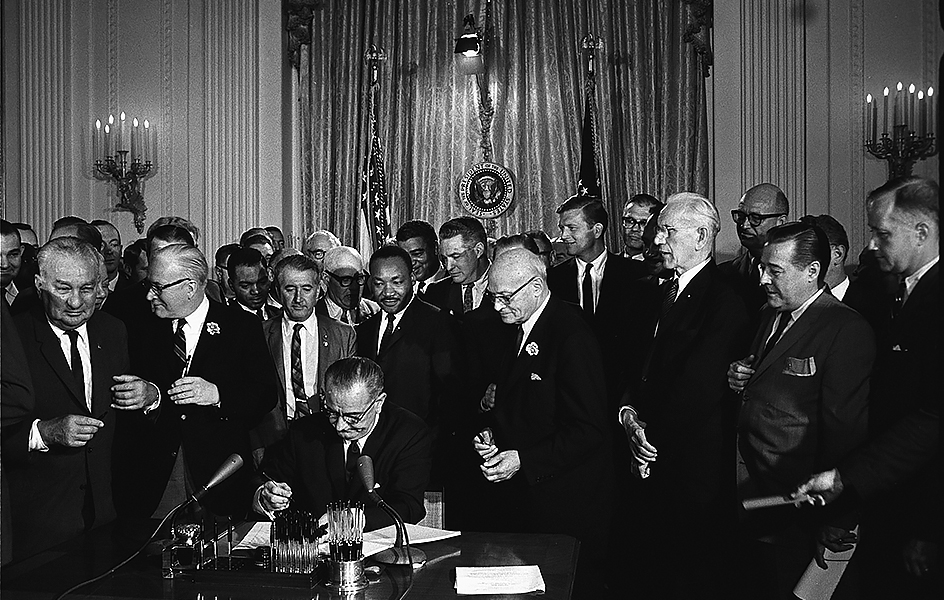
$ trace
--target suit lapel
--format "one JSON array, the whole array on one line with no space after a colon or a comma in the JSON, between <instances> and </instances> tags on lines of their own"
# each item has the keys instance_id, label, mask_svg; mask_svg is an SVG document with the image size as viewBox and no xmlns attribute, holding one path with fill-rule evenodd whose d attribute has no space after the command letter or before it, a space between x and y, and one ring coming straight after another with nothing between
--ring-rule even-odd
<instances>
[{"instance_id":1,"label":"suit lapel","mask_svg":"<svg viewBox=\"0 0 944 600\"><path fill-rule=\"evenodd\" d=\"M389 340L382 340L387 344L383 349L384 356L404 335L404 332L411 330L418 318L417 310L414 302L407 308L396 327L390 336ZM381 319L378 324L383 325L383 319ZM380 315L384 315L387 313L381 312ZM380 335L378 326L377 335Z\"/></svg>"},{"instance_id":2,"label":"suit lapel","mask_svg":"<svg viewBox=\"0 0 944 600\"><path fill-rule=\"evenodd\" d=\"M87 329L89 340L89 349L91 358L92 386L92 415L102 415L111 403L110 389L113 382L105 374L107 370L105 366L109 360L109 354L105 349L110 341L102 337L93 317L89 322Z\"/></svg>"},{"instance_id":3,"label":"suit lapel","mask_svg":"<svg viewBox=\"0 0 944 600\"><path fill-rule=\"evenodd\" d=\"M225 315L220 315L220 311L228 310L213 301L210 301L209 309L196 346L191 359L190 368L190 373L200 373L200 369L206 361L216 354L213 350L217 343L217 338L228 338L227 333L222 329L230 324L226 322ZM211 323L216 323L219 327L219 333L212 335L208 334L206 326Z\"/></svg>"},{"instance_id":4,"label":"suit lapel","mask_svg":"<svg viewBox=\"0 0 944 600\"><path fill-rule=\"evenodd\" d=\"M285 390L286 384L286 374L284 371L284 363L282 333L282 320L278 319L270 324L267 328L266 337L269 350L275 364L280 383L281 389Z\"/></svg>"},{"instance_id":5,"label":"suit lapel","mask_svg":"<svg viewBox=\"0 0 944 600\"><path fill-rule=\"evenodd\" d=\"M84 413L89 412L85 400L84 390L80 389L73 376L62 350L60 343L42 313L37 313L37 318L33 318L37 341L41 344L41 352L50 366L68 390L74 402L81 407Z\"/></svg>"},{"instance_id":6,"label":"suit lapel","mask_svg":"<svg viewBox=\"0 0 944 600\"><path fill-rule=\"evenodd\" d=\"M832 296L824 292L806 309L797 321L793 323L767 355L763 357L761 362L756 368L753 378L755 379L768 369L772 364L780 364L780 360L786 353L809 333L816 325L823 313L824 309L833 303L839 302ZM771 323L767 323L767 333ZM762 337L766 341L766 332Z\"/></svg>"}]
</instances>

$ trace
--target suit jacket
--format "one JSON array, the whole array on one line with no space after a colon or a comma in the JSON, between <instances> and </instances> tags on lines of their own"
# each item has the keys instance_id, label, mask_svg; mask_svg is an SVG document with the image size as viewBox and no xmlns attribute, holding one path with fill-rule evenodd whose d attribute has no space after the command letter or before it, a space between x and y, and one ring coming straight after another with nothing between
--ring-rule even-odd
<instances>
[{"instance_id":1,"label":"suit jacket","mask_svg":"<svg viewBox=\"0 0 944 600\"><path fill-rule=\"evenodd\" d=\"M504 349L503 355L511 367L496 386L495 408L485 415L493 430L496 444L500 450L518 450L521 468L509 481L493 485L518 488L518 512L515 517L535 531L568 533L582 540L605 539L610 500L607 485L612 476L610 456L610 438L600 353L592 332L576 308L552 296L530 333L520 354L515 355L514 341ZM572 510L575 497L581 498L580 510Z\"/></svg>"},{"instance_id":2,"label":"suit jacket","mask_svg":"<svg viewBox=\"0 0 944 600\"><path fill-rule=\"evenodd\" d=\"M85 528L83 510L86 494L90 492L95 512L95 526L110 521L115 515L112 494L112 445L116 427L115 410L110 408L112 376L129 373L126 330L120 321L96 311L87 323L92 375L92 410L86 404L84 392L75 381L61 347L42 310L35 310L16 316L16 322L31 374L36 406L29 419L47 420L71 414L94 417L105 424L84 447L73 448L51 445L48 452L31 452L25 463L5 469L11 492L16 558L24 557L80 534ZM4 442L4 447L28 448L30 427L23 427Z\"/></svg>"},{"instance_id":3,"label":"suit jacket","mask_svg":"<svg viewBox=\"0 0 944 600\"><path fill-rule=\"evenodd\" d=\"M602 351L607 388L612 408L616 405L622 390L618 389L625 370L624 350L632 342L621 335L627 328L627 321L635 315L626 309L633 282L649 275L645 262L633 260L608 252L604 275L600 285L596 309L592 317L581 311L591 325ZM548 287L559 299L579 305L577 262L575 258L570 259L550 269L548 273Z\"/></svg>"},{"instance_id":4,"label":"suit jacket","mask_svg":"<svg viewBox=\"0 0 944 600\"><path fill-rule=\"evenodd\" d=\"M250 433L252 449L265 448L284 438L288 429L285 392L287 376L290 380L291 374L285 374L282 333L282 316L265 321L262 326L270 355L274 363L279 383L279 402ZM323 389L325 371L333 363L340 359L353 356L355 352L355 331L353 327L339 322L322 315L317 315L317 322L320 341L318 350L317 381L318 391ZM317 402L313 402L310 408L315 412L319 408Z\"/></svg>"},{"instance_id":5,"label":"suit jacket","mask_svg":"<svg viewBox=\"0 0 944 600\"><path fill-rule=\"evenodd\" d=\"M327 419L319 413L291 422L287 437L266 452L261 471L276 481L288 483L293 492L293 506L320 515L324 513L329 502L348 500L362 502L365 506L366 528L372 530L391 524L392 520L369 498L358 476L346 477L343 442ZM402 408L385 402L376 425L360 453L373 458L375 481L380 484L379 494L406 522L416 523L425 516L423 497L429 479L430 461L430 441L428 429L419 418ZM257 476L254 482L256 488L265 481Z\"/></svg>"},{"instance_id":6,"label":"suit jacket","mask_svg":"<svg viewBox=\"0 0 944 600\"><path fill-rule=\"evenodd\" d=\"M238 310L254 316L262 323L272 319L275 319L281 316L281 310L269 304L263 304L262 308L265 318L260 320L256 313L248 311L235 299L231 304L227 304L228 307L233 310Z\"/></svg>"},{"instance_id":7,"label":"suit jacket","mask_svg":"<svg viewBox=\"0 0 944 600\"><path fill-rule=\"evenodd\" d=\"M644 482L657 496L705 504L715 501L722 492L733 493L734 431L734 397L727 384L727 368L731 361L744 355L749 334L747 316L740 298L720 276L714 262L709 262L685 287L658 326L657 336L651 337L661 309L663 290L659 287L656 299L640 297L646 311L639 314L639 320L648 326L648 339L639 344L644 353L636 377L627 384L625 400L637 410L640 419L647 423L646 434L648 441L658 449L658 458L651 469L651 476ZM725 490L725 482L732 482L729 490Z\"/></svg>"},{"instance_id":8,"label":"suit jacket","mask_svg":"<svg viewBox=\"0 0 944 600\"><path fill-rule=\"evenodd\" d=\"M356 323L351 323L351 325L355 325L364 321L371 316L379 311L379 305L371 300L362 297L359 302ZM315 310L316 314L330 317L327 305L326 296L322 296L316 304Z\"/></svg>"},{"instance_id":9,"label":"suit jacket","mask_svg":"<svg viewBox=\"0 0 944 600\"><path fill-rule=\"evenodd\" d=\"M175 405L169 398L168 390L182 373L174 351L173 320L159 319L146 335L132 342L140 348L131 355L138 360L133 366L135 374L158 386L162 396L160 407L147 416L140 411L120 415L115 495L118 514L148 519L160 502L180 448L184 450L186 463L194 485L204 485L231 453L240 453L246 465L252 465L248 432L278 403L278 380L258 318L211 301L206 321L190 363L189 375L200 377L218 386L220 406ZM245 513L248 508L246 493L251 469L246 467L209 492L202 501L207 508L220 515Z\"/></svg>"},{"instance_id":10,"label":"suit jacket","mask_svg":"<svg viewBox=\"0 0 944 600\"><path fill-rule=\"evenodd\" d=\"M831 468L867 437L869 376L875 356L874 336L867 322L858 314L824 291L789 328L779 341L755 367L755 371L743 391L739 420L739 449L755 491L761 495L787 494L810 475ZM751 355L759 356L772 327L775 311L768 307L763 310L761 325L753 342Z\"/></svg>"},{"instance_id":11,"label":"suit jacket","mask_svg":"<svg viewBox=\"0 0 944 600\"><path fill-rule=\"evenodd\" d=\"M753 320L752 325L757 326L757 312L766 305L767 299L765 290L760 284L760 278L758 269L753 267L750 253L745 250L735 258L717 266L720 273L741 297L746 309Z\"/></svg>"}]
</instances>

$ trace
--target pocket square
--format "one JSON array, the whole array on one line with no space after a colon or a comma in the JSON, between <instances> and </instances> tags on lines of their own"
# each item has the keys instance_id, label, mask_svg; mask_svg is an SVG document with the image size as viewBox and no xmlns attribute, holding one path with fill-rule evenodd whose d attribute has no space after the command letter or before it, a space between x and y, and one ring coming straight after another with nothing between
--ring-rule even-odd
<instances>
[{"instance_id":1,"label":"pocket square","mask_svg":"<svg viewBox=\"0 0 944 600\"><path fill-rule=\"evenodd\" d=\"M903 352L904 350L900 345L896 344L895 344L892 349L893 352Z\"/></svg>"},{"instance_id":2,"label":"pocket square","mask_svg":"<svg viewBox=\"0 0 944 600\"><path fill-rule=\"evenodd\" d=\"M782 374L804 377L809 377L815 375L816 372L815 357L801 358L788 357L786 366Z\"/></svg>"},{"instance_id":3,"label":"pocket square","mask_svg":"<svg viewBox=\"0 0 944 600\"><path fill-rule=\"evenodd\" d=\"M531 373L530 377L532 381L540 381L543 379L536 373Z\"/></svg>"}]
</instances>

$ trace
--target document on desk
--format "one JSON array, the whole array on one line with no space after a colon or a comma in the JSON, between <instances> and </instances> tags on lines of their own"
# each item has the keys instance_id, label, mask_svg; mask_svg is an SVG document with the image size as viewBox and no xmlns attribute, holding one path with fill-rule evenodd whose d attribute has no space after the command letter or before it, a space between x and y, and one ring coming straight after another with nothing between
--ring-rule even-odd
<instances>
[{"instance_id":1,"label":"document on desk","mask_svg":"<svg viewBox=\"0 0 944 600\"><path fill-rule=\"evenodd\" d=\"M516 594L542 594L547 590L539 566L535 565L525 565L523 566L463 567L456 567L456 592L460 595Z\"/></svg>"}]
</instances>

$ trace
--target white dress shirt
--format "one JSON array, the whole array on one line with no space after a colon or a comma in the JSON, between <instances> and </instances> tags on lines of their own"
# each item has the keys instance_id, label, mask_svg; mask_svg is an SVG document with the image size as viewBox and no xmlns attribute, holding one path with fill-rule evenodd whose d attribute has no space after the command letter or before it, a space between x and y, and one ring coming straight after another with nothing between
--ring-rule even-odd
<instances>
[{"instance_id":1,"label":"white dress shirt","mask_svg":"<svg viewBox=\"0 0 944 600\"><path fill-rule=\"evenodd\" d=\"M845 276L844 280L835 286L830 288L831 294L838 300L842 301L849 288L850 282L849 278Z\"/></svg>"},{"instance_id":2,"label":"white dress shirt","mask_svg":"<svg viewBox=\"0 0 944 600\"><path fill-rule=\"evenodd\" d=\"M521 326L523 331L522 342L518 349L518 355L521 351L526 344L532 330L536 322L545 309L550 299L550 294L549 294L538 308Z\"/></svg>"},{"instance_id":3,"label":"white dress shirt","mask_svg":"<svg viewBox=\"0 0 944 600\"><path fill-rule=\"evenodd\" d=\"M904 279L906 288L903 303L906 302L913 290L920 280L933 266L937 264L939 260L939 256L934 256L936 257L927 263L911 275Z\"/></svg>"},{"instance_id":4,"label":"white dress shirt","mask_svg":"<svg viewBox=\"0 0 944 600\"><path fill-rule=\"evenodd\" d=\"M388 321L388 313L381 311L381 318L377 342L377 355L379 356L381 346L384 339ZM415 298L414 295L403 309L394 314L393 329L394 333L398 327L403 315L410 306Z\"/></svg>"},{"instance_id":5,"label":"white dress shirt","mask_svg":"<svg viewBox=\"0 0 944 600\"><path fill-rule=\"evenodd\" d=\"M577 266L577 279L578 303L582 308L583 304L583 282L587 265L591 263L591 278L593 294L593 305L595 313L599 299L600 287L604 274L607 257L608 252L604 249L599 256L595 258L589 263L575 256L575 262Z\"/></svg>"},{"instance_id":6,"label":"white dress shirt","mask_svg":"<svg viewBox=\"0 0 944 600\"><path fill-rule=\"evenodd\" d=\"M303 383L306 398L317 398L318 388L319 331L316 313L313 311L309 318L302 322L303 327L300 331ZM289 320L285 315L281 320L283 351L283 371L285 378L286 416L289 421L295 418L295 396L292 381L291 346L295 326L298 322ZM318 407L310 407L313 411Z\"/></svg>"}]
</instances>

